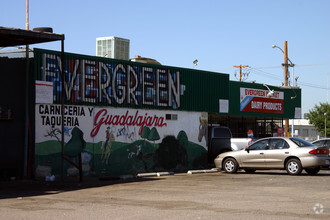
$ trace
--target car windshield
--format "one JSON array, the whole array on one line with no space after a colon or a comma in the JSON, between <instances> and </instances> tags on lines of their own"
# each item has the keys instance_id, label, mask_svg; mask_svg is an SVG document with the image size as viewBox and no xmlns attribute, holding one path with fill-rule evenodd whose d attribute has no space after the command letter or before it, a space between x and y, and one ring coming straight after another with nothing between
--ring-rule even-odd
<instances>
[{"instance_id":1,"label":"car windshield","mask_svg":"<svg viewBox=\"0 0 330 220\"><path fill-rule=\"evenodd\" d=\"M294 138L294 137L289 139L292 141L300 147L307 147L316 146L314 145L309 142L299 138Z\"/></svg>"}]
</instances>

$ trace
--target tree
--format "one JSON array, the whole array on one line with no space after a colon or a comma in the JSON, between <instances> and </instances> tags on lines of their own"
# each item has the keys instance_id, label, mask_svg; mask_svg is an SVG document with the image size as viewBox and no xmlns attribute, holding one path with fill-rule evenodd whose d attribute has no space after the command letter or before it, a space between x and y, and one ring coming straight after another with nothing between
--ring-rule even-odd
<instances>
[{"instance_id":1,"label":"tree","mask_svg":"<svg viewBox=\"0 0 330 220\"><path fill-rule=\"evenodd\" d=\"M306 114L307 119L309 119L311 124L312 124L316 127L317 131L321 133L321 135L324 135L325 133L325 127L327 127L326 132L326 136L328 137L330 133L330 124L328 120L328 119L330 115L330 105L327 103L320 103L320 105L315 105L314 108L309 111L310 112ZM326 112L326 116L325 114ZM326 125L325 123L326 121Z\"/></svg>"}]
</instances>

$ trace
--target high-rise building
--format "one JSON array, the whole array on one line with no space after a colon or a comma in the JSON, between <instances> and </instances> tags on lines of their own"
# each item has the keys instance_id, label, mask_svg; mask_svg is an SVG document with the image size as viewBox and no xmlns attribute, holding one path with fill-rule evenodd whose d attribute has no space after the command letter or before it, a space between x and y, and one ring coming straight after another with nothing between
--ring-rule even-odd
<instances>
[{"instance_id":1,"label":"high-rise building","mask_svg":"<svg viewBox=\"0 0 330 220\"><path fill-rule=\"evenodd\" d=\"M96 38L96 56L106 57L110 58L126 60L129 60L129 47L130 41L131 40L122 38L111 36L113 37L104 37Z\"/></svg>"}]
</instances>

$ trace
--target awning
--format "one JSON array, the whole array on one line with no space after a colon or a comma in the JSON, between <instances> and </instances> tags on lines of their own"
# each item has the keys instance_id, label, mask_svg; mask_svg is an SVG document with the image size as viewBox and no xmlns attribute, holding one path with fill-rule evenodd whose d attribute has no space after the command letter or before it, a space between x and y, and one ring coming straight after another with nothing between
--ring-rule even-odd
<instances>
[{"instance_id":1,"label":"awning","mask_svg":"<svg viewBox=\"0 0 330 220\"><path fill-rule=\"evenodd\" d=\"M66 39L64 34L57 34L48 32L44 32L28 30L13 28L4 27L0 26L0 47L17 46L22 45L26 45L48 42L62 40Z\"/></svg>"}]
</instances>

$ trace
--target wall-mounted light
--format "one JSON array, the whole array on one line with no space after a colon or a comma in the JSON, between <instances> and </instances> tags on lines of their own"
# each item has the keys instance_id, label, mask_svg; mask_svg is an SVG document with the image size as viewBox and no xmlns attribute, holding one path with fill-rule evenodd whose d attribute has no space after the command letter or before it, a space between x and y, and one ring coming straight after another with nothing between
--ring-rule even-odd
<instances>
[{"instance_id":1,"label":"wall-mounted light","mask_svg":"<svg viewBox=\"0 0 330 220\"><path fill-rule=\"evenodd\" d=\"M268 90L269 91L267 95L268 98L272 97L274 94L274 90L270 90L270 88L265 84L262 85L265 86Z\"/></svg>"},{"instance_id":2,"label":"wall-mounted light","mask_svg":"<svg viewBox=\"0 0 330 220\"><path fill-rule=\"evenodd\" d=\"M296 92L294 91L296 90L292 90L295 94L295 96L292 96L291 99L292 100L296 98L297 96Z\"/></svg>"}]
</instances>

